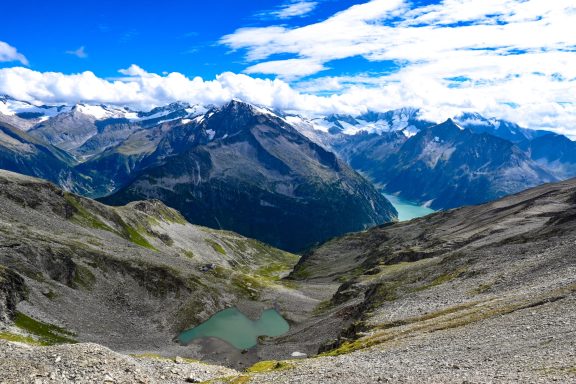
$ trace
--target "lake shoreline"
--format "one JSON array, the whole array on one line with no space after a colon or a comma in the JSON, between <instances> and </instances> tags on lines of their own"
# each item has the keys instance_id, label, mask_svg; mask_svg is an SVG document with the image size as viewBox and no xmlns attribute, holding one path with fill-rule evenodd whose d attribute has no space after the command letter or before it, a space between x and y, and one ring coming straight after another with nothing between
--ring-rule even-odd
<instances>
[{"instance_id":1,"label":"lake shoreline","mask_svg":"<svg viewBox=\"0 0 576 384\"><path fill-rule=\"evenodd\" d=\"M416 218L425 216L432 213L437 212L430 208L420 204L406 200L398 196L382 192L382 193L390 202L398 212L398 221L407 221Z\"/></svg>"}]
</instances>

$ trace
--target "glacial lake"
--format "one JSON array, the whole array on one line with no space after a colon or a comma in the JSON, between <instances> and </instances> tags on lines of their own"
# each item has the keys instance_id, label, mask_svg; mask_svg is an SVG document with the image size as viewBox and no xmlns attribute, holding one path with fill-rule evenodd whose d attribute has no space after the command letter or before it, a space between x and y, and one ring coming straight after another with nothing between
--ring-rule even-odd
<instances>
[{"instance_id":1,"label":"glacial lake","mask_svg":"<svg viewBox=\"0 0 576 384\"><path fill-rule=\"evenodd\" d=\"M201 324L195 327L182 332L178 337L179 342L184 345L189 343L196 339L208 337L214 337L225 341L238 349L248 349L254 347L257 343L258 336L267 336L272 337L279 336L289 331L289 323L274 309L268 309L262 312L261 317L255 321L248 318L236 308L228 308L217 313Z\"/></svg>"},{"instance_id":2,"label":"glacial lake","mask_svg":"<svg viewBox=\"0 0 576 384\"><path fill-rule=\"evenodd\" d=\"M435 210L403 199L397 196L386 194L382 194L391 202L398 212L399 217L399 221L405 221L410 220L414 218L421 217L435 212Z\"/></svg>"}]
</instances>

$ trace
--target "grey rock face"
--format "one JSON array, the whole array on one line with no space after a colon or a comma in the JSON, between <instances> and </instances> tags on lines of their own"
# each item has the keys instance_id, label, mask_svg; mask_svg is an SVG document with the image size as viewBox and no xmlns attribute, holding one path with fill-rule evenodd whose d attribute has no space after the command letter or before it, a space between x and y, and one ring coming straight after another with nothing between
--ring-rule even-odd
<instances>
[{"instance_id":1,"label":"grey rock face","mask_svg":"<svg viewBox=\"0 0 576 384\"><path fill-rule=\"evenodd\" d=\"M576 142L572 141L565 136L551 133L530 140L526 140L518 145L527 152L534 161L560 178L567 178L576 176Z\"/></svg>"}]
</instances>

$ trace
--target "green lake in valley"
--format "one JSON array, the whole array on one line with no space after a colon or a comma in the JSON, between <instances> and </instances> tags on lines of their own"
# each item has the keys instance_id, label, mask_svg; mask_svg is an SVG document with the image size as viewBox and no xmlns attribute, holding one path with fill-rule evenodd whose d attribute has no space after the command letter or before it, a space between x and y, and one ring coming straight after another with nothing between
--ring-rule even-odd
<instances>
[{"instance_id":1,"label":"green lake in valley","mask_svg":"<svg viewBox=\"0 0 576 384\"><path fill-rule=\"evenodd\" d=\"M289 331L289 323L274 309L268 309L262 312L261 317L257 320L251 320L236 308L229 308L215 314L210 318L201 324L195 327L182 332L178 337L180 344L187 344L199 338L212 337L224 340L236 348L241 349L248 349L256 345L258 336L267 336L272 337L279 336Z\"/></svg>"}]
</instances>

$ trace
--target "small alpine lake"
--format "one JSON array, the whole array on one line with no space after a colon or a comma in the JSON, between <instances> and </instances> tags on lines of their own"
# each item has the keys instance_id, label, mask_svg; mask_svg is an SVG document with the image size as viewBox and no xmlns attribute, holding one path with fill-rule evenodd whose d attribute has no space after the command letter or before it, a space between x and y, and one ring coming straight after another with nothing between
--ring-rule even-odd
<instances>
[{"instance_id":1,"label":"small alpine lake","mask_svg":"<svg viewBox=\"0 0 576 384\"><path fill-rule=\"evenodd\" d=\"M257 343L257 337L262 336L277 337L289 331L289 323L274 309L270 309L264 310L258 320L251 320L235 307L232 307L221 311L215 314L207 320L196 327L183 331L178 337L178 341L184 345L188 344L194 340L207 337L213 337L225 341L238 349L248 349L254 347Z\"/></svg>"},{"instance_id":2,"label":"small alpine lake","mask_svg":"<svg viewBox=\"0 0 576 384\"><path fill-rule=\"evenodd\" d=\"M399 221L405 221L424 216L435 212L435 210L419 204L405 200L397 196L384 193L383 194L391 203L395 207L398 212L398 217Z\"/></svg>"}]
</instances>

